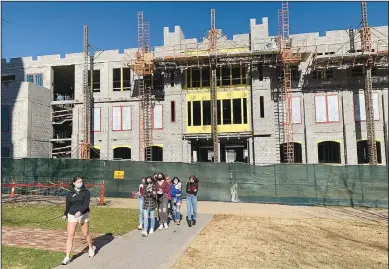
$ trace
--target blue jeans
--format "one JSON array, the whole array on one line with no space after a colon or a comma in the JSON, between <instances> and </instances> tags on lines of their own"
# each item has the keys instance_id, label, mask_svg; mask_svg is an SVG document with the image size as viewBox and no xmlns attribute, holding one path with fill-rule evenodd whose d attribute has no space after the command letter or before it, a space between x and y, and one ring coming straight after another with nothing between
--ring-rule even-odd
<instances>
[{"instance_id":1,"label":"blue jeans","mask_svg":"<svg viewBox=\"0 0 389 269\"><path fill-rule=\"evenodd\" d=\"M139 225L142 225L143 221L143 209L144 197L140 197L139 200Z\"/></svg>"},{"instance_id":2,"label":"blue jeans","mask_svg":"<svg viewBox=\"0 0 389 269\"><path fill-rule=\"evenodd\" d=\"M155 227L155 209L149 210L151 209L144 209L143 212L144 215L143 224L144 227L143 228L144 231L148 231L149 223L149 216L151 220L150 227L152 229L156 228Z\"/></svg>"},{"instance_id":3,"label":"blue jeans","mask_svg":"<svg viewBox=\"0 0 389 269\"><path fill-rule=\"evenodd\" d=\"M173 220L178 221L180 221L181 217L181 215L180 210L182 201L182 197L172 197L172 201L171 199L172 205L172 214Z\"/></svg>"},{"instance_id":4,"label":"blue jeans","mask_svg":"<svg viewBox=\"0 0 389 269\"><path fill-rule=\"evenodd\" d=\"M191 195L187 195L186 199L187 207L187 214L189 222L191 220L193 215L193 219L196 220L197 214L197 196Z\"/></svg>"}]
</instances>

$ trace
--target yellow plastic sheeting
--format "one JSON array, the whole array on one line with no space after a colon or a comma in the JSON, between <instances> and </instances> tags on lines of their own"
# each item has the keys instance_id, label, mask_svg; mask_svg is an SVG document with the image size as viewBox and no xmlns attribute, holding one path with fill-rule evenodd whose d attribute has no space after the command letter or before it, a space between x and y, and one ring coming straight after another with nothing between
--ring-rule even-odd
<instances>
[{"instance_id":1,"label":"yellow plastic sheeting","mask_svg":"<svg viewBox=\"0 0 389 269\"><path fill-rule=\"evenodd\" d=\"M163 144L152 144L151 147L158 147L163 148Z\"/></svg>"},{"instance_id":2,"label":"yellow plastic sheeting","mask_svg":"<svg viewBox=\"0 0 389 269\"><path fill-rule=\"evenodd\" d=\"M249 51L247 47L237 47L235 48L221 48L217 50L217 52L222 53L236 53L247 52ZM196 55L205 54L209 53L209 50L196 50L192 51L187 51L183 54L186 55Z\"/></svg>"},{"instance_id":3,"label":"yellow plastic sheeting","mask_svg":"<svg viewBox=\"0 0 389 269\"><path fill-rule=\"evenodd\" d=\"M318 140L315 142L319 143L324 142L333 142L342 143L342 140Z\"/></svg>"},{"instance_id":4,"label":"yellow plastic sheeting","mask_svg":"<svg viewBox=\"0 0 389 269\"><path fill-rule=\"evenodd\" d=\"M131 145L115 145L111 147L113 148L111 149L122 148L127 148L131 149Z\"/></svg>"},{"instance_id":5,"label":"yellow plastic sheeting","mask_svg":"<svg viewBox=\"0 0 389 269\"><path fill-rule=\"evenodd\" d=\"M249 117L250 113L248 104L247 105L247 123L243 124L223 124L223 108L221 107L221 113L220 117L222 122L217 127L217 132L245 132L250 131L250 121ZM232 102L232 99L241 99L241 109L242 121L244 116L243 105L244 99L245 97L248 103L248 97L249 95L247 90L238 91L217 92L217 100L229 100ZM211 101L211 97L210 93L192 93L186 95L186 99L187 103L192 102L191 109L192 107L191 116L191 121L193 124L193 101ZM187 133L194 133L198 134L207 133L211 133L212 125L188 126L188 114L186 114ZM201 114L200 116L202 121L203 112L202 103L201 103ZM235 110L231 109L231 118L232 120L234 111ZM221 106L223 106L222 101ZM232 108L232 103L230 107Z\"/></svg>"},{"instance_id":6,"label":"yellow plastic sheeting","mask_svg":"<svg viewBox=\"0 0 389 269\"><path fill-rule=\"evenodd\" d=\"M357 142L363 141L367 141L367 139L356 139ZM375 139L376 142L381 142L381 139Z\"/></svg>"}]
</instances>

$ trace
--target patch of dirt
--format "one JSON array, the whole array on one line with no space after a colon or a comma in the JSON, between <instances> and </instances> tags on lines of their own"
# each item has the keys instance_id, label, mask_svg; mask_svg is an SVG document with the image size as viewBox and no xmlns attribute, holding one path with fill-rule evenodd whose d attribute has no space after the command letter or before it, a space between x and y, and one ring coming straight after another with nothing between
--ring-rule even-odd
<instances>
[{"instance_id":1,"label":"patch of dirt","mask_svg":"<svg viewBox=\"0 0 389 269\"><path fill-rule=\"evenodd\" d=\"M208 268L212 269L227 268L251 269L256 268L278 269L289 268L388 268L388 224L384 222L370 222L350 220L312 219L303 218L298 219L238 216L226 215L216 215L203 231L196 238L174 266L174 269L195 268Z\"/></svg>"}]
</instances>

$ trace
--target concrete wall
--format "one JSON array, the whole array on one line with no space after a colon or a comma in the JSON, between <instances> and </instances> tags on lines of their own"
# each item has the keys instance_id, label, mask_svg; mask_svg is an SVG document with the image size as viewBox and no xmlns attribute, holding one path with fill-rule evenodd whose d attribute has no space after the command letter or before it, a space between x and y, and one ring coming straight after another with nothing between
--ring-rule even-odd
<instances>
[{"instance_id":1,"label":"concrete wall","mask_svg":"<svg viewBox=\"0 0 389 269\"><path fill-rule=\"evenodd\" d=\"M2 90L2 106L7 106L10 110L11 119L9 132L2 133L2 147L6 147L10 149L10 153L11 157L19 158L28 157L50 157L50 143L49 141L52 136L51 111L50 104L51 95L49 89L37 86L31 83L23 82L15 82L8 85L3 85Z\"/></svg>"}]
</instances>

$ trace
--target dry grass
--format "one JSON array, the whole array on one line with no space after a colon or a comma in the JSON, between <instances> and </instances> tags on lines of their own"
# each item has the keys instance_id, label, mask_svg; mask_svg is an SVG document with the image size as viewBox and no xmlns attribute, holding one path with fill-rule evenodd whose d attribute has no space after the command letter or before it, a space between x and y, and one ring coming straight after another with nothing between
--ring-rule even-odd
<instances>
[{"instance_id":1,"label":"dry grass","mask_svg":"<svg viewBox=\"0 0 389 269\"><path fill-rule=\"evenodd\" d=\"M388 224L384 222L366 222L345 220L309 219L266 218L225 215L216 215L210 223L200 234L177 262L173 268L178 269L213 268L217 269L222 268L265 268L269 269L292 268L388 268Z\"/></svg>"}]
</instances>

